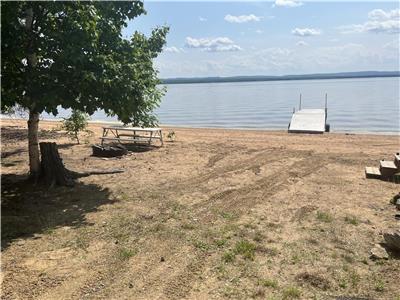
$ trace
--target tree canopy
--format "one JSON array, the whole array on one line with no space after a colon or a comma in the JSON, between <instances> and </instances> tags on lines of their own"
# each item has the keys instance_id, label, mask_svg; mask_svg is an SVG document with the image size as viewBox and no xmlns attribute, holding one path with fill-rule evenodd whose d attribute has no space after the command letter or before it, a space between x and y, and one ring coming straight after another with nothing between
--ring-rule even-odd
<instances>
[{"instance_id":1,"label":"tree canopy","mask_svg":"<svg viewBox=\"0 0 400 300\"><path fill-rule=\"evenodd\" d=\"M58 2L17 2L1 2L2 69L1 104L2 111L17 104L34 113L48 112L56 115L58 106L80 110L91 114L101 108L108 114L117 116L123 122L143 126L153 125L156 121L152 112L158 105L164 90L157 87L159 83L156 70L153 65L153 60L161 51L165 43L168 27L156 27L148 37L137 31L128 39L123 39L122 32L128 21L146 12L142 1L110 2L78 2L72 1ZM31 27L26 25L31 21Z\"/></svg>"}]
</instances>

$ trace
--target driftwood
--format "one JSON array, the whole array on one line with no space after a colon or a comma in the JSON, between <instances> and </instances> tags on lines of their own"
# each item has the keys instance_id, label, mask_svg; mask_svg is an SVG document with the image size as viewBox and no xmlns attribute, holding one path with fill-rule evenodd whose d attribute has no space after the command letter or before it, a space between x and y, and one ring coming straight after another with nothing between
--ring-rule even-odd
<instances>
[{"instance_id":1,"label":"driftwood","mask_svg":"<svg viewBox=\"0 0 400 300\"><path fill-rule=\"evenodd\" d=\"M56 143L43 142L40 143L41 159L41 178L45 183L47 185L51 187L55 185L66 186L74 186L76 178L84 177L92 175L107 174L120 173L125 171L121 169L103 170L94 170L83 172L77 172L69 170L65 167L59 154Z\"/></svg>"}]
</instances>

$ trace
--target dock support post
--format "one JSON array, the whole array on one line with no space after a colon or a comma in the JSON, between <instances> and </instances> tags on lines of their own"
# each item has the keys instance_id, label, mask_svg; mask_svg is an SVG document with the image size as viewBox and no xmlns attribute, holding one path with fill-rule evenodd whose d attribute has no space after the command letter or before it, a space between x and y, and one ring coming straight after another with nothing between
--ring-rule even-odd
<instances>
[{"instance_id":1,"label":"dock support post","mask_svg":"<svg viewBox=\"0 0 400 300\"><path fill-rule=\"evenodd\" d=\"M302 95L300 92L300 99L299 106L299 110L301 110L302 100Z\"/></svg>"},{"instance_id":2,"label":"dock support post","mask_svg":"<svg viewBox=\"0 0 400 300\"><path fill-rule=\"evenodd\" d=\"M325 122L327 118L327 92L325 95Z\"/></svg>"}]
</instances>

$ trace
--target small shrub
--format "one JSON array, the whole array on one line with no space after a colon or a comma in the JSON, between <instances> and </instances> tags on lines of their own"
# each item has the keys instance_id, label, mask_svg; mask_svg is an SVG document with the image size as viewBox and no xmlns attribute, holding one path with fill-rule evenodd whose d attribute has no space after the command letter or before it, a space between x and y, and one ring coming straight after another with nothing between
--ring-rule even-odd
<instances>
[{"instance_id":1,"label":"small shrub","mask_svg":"<svg viewBox=\"0 0 400 300\"><path fill-rule=\"evenodd\" d=\"M92 132L86 129L87 127L88 122L89 118L87 114L77 110L73 110L71 116L68 118L64 118L63 122L62 123L62 129L66 131L70 138L76 140L78 144L80 144L79 135L80 132L86 132L88 136L92 134Z\"/></svg>"},{"instance_id":2,"label":"small shrub","mask_svg":"<svg viewBox=\"0 0 400 300\"><path fill-rule=\"evenodd\" d=\"M317 213L317 219L323 222L329 223L333 221L333 216L327 212L319 211Z\"/></svg>"},{"instance_id":3,"label":"small shrub","mask_svg":"<svg viewBox=\"0 0 400 300\"><path fill-rule=\"evenodd\" d=\"M296 287L288 287L283 290L282 298L285 299L292 299L299 298L301 294L301 291Z\"/></svg>"},{"instance_id":4,"label":"small shrub","mask_svg":"<svg viewBox=\"0 0 400 300\"><path fill-rule=\"evenodd\" d=\"M173 142L175 141L176 135L174 131L169 131L167 135L167 137L168 141Z\"/></svg>"}]
</instances>

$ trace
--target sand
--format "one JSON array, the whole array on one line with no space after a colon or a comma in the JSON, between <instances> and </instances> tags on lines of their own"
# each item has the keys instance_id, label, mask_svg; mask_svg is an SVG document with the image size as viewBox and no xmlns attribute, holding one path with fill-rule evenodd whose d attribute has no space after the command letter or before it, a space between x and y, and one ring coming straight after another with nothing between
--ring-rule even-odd
<instances>
[{"instance_id":1,"label":"sand","mask_svg":"<svg viewBox=\"0 0 400 300\"><path fill-rule=\"evenodd\" d=\"M90 144L98 142L101 131L101 124L90 124L94 134L87 143L77 145L58 129L56 122L40 122L41 141L56 141L66 167L77 172L92 169L122 168L126 171L120 174L94 175L79 179L75 188L32 186L23 181L28 170L28 161L25 122L2 119L2 299L243 299L253 298L270 299L328 299L343 296L361 297L371 299L400 299L399 275L400 258L391 252L388 260L370 260L370 249L377 243L383 242L382 231L400 226L394 217L396 210L389 200L400 190L400 185L365 178L364 166L377 166L380 159L391 159L400 148L399 136L337 134L307 135L273 131L172 128L163 127L165 133L174 130L177 140L144 152L134 152L121 158L104 159L92 157Z\"/></svg>"}]
</instances>

